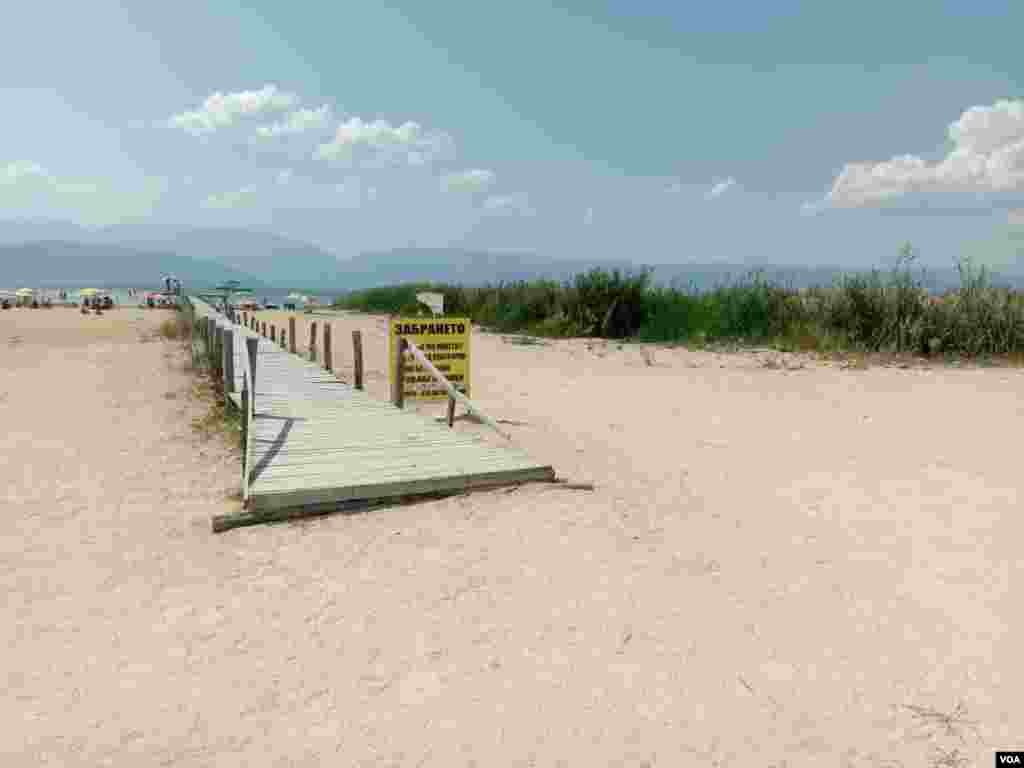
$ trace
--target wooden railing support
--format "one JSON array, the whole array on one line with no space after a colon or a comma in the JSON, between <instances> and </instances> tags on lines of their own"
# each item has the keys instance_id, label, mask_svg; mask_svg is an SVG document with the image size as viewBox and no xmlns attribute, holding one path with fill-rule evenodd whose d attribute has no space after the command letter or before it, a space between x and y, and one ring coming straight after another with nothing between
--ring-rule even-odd
<instances>
[{"instance_id":1,"label":"wooden railing support","mask_svg":"<svg viewBox=\"0 0 1024 768\"><path fill-rule=\"evenodd\" d=\"M482 412L464 395L455 388L439 370L435 367L421 350L412 342L403 338L398 345L399 351L399 359L404 358L403 351L408 350L413 356L433 377L448 393L449 397L459 402L471 413L478 417L500 435L506 439L511 440L510 436L502 430L495 422ZM401 370L400 364L396 363L396 371Z\"/></svg>"},{"instance_id":2,"label":"wooden railing support","mask_svg":"<svg viewBox=\"0 0 1024 768\"><path fill-rule=\"evenodd\" d=\"M247 373L250 391L250 407L254 412L255 408L255 391L256 377L257 359L258 339L254 338L246 338L245 342L246 344L249 369Z\"/></svg>"},{"instance_id":3,"label":"wooden railing support","mask_svg":"<svg viewBox=\"0 0 1024 768\"><path fill-rule=\"evenodd\" d=\"M363 390L363 360L361 332L353 329L352 334L354 357L354 385L357 390Z\"/></svg>"},{"instance_id":4,"label":"wooden railing support","mask_svg":"<svg viewBox=\"0 0 1024 768\"><path fill-rule=\"evenodd\" d=\"M408 347L408 343L406 339L400 337L396 346L397 353L396 358L393 362L394 368L393 367L394 374L392 382L392 401L395 406L399 408L404 408L404 364L405 352Z\"/></svg>"},{"instance_id":5,"label":"wooden railing support","mask_svg":"<svg viewBox=\"0 0 1024 768\"><path fill-rule=\"evenodd\" d=\"M224 393L229 394L235 392L234 371L234 339L235 333L233 329L229 328L224 330L223 337L222 360L222 367L224 378Z\"/></svg>"}]
</instances>

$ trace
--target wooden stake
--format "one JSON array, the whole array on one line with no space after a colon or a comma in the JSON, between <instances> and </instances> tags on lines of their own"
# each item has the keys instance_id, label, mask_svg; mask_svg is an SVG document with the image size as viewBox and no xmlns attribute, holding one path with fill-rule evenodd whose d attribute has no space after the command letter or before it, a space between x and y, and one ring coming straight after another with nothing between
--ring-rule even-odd
<instances>
[{"instance_id":1,"label":"wooden stake","mask_svg":"<svg viewBox=\"0 0 1024 768\"><path fill-rule=\"evenodd\" d=\"M451 429L453 427L455 414L456 402L455 398L449 396L448 403L448 411L447 413L448 425Z\"/></svg>"},{"instance_id":2,"label":"wooden stake","mask_svg":"<svg viewBox=\"0 0 1024 768\"><path fill-rule=\"evenodd\" d=\"M225 393L231 393L235 391L234 372L234 336L235 334L233 329L226 329L223 336L223 348L222 367L224 374L224 389Z\"/></svg>"},{"instance_id":3,"label":"wooden stake","mask_svg":"<svg viewBox=\"0 0 1024 768\"><path fill-rule=\"evenodd\" d=\"M404 408L404 354L407 347L407 341L400 337L396 346L396 358L394 362L394 375L392 383L392 396L393 404L399 408Z\"/></svg>"},{"instance_id":4,"label":"wooden stake","mask_svg":"<svg viewBox=\"0 0 1024 768\"><path fill-rule=\"evenodd\" d=\"M293 355L297 352L296 345L297 340L296 327L296 320L294 316L289 316L289 325L288 336L290 340L290 351Z\"/></svg>"},{"instance_id":5,"label":"wooden stake","mask_svg":"<svg viewBox=\"0 0 1024 768\"><path fill-rule=\"evenodd\" d=\"M316 321L312 321L310 326L309 355L309 360L316 362L316 349L317 329L317 325Z\"/></svg>"},{"instance_id":6,"label":"wooden stake","mask_svg":"<svg viewBox=\"0 0 1024 768\"><path fill-rule=\"evenodd\" d=\"M399 348L403 350L408 349L416 359L448 393L451 398L457 400L465 406L469 412L474 414L499 434L506 439L511 440L511 436L504 432L494 421L484 414L464 395L455 388L414 343L406 339L402 339Z\"/></svg>"},{"instance_id":7,"label":"wooden stake","mask_svg":"<svg viewBox=\"0 0 1024 768\"><path fill-rule=\"evenodd\" d=\"M331 328L330 324L325 322L323 329L323 360L325 369L330 372L333 372L332 350L331 343Z\"/></svg>"},{"instance_id":8,"label":"wooden stake","mask_svg":"<svg viewBox=\"0 0 1024 768\"><path fill-rule=\"evenodd\" d=\"M354 355L354 385L357 390L363 390L363 360L361 334L360 330L353 330L352 334Z\"/></svg>"},{"instance_id":9,"label":"wooden stake","mask_svg":"<svg viewBox=\"0 0 1024 768\"><path fill-rule=\"evenodd\" d=\"M246 343L250 368L249 373L250 395L250 408L255 409L256 374L257 360L258 339L254 338L246 338L245 343Z\"/></svg>"}]
</instances>

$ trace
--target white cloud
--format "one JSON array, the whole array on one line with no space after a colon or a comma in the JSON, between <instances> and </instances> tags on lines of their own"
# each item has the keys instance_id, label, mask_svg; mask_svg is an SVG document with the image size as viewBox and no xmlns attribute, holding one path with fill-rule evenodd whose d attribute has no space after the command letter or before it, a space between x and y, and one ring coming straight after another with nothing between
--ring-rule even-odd
<instances>
[{"instance_id":1,"label":"white cloud","mask_svg":"<svg viewBox=\"0 0 1024 768\"><path fill-rule=\"evenodd\" d=\"M498 214L534 215L535 211L524 197L517 195L493 195L486 198L483 203L483 209L488 212Z\"/></svg>"},{"instance_id":2,"label":"white cloud","mask_svg":"<svg viewBox=\"0 0 1024 768\"><path fill-rule=\"evenodd\" d=\"M392 164L422 165L439 153L451 142L445 134L427 132L416 122L406 122L400 125L393 125L384 119L365 123L360 117L354 117L339 125L332 141L319 145L316 154L320 159L348 166L363 160L372 165L382 162Z\"/></svg>"},{"instance_id":3,"label":"white cloud","mask_svg":"<svg viewBox=\"0 0 1024 768\"><path fill-rule=\"evenodd\" d=\"M36 163L24 161L15 161L9 163L0 170L0 184L7 186L13 186L22 184L28 181L47 181L51 178L46 169Z\"/></svg>"},{"instance_id":4,"label":"white cloud","mask_svg":"<svg viewBox=\"0 0 1024 768\"><path fill-rule=\"evenodd\" d=\"M288 109L297 102L297 97L293 94L281 91L275 85L269 84L258 90L228 93L214 92L203 103L200 109L171 116L169 124L194 136L202 136L230 126L237 122L240 118L256 116Z\"/></svg>"},{"instance_id":5,"label":"white cloud","mask_svg":"<svg viewBox=\"0 0 1024 768\"><path fill-rule=\"evenodd\" d=\"M0 166L0 209L10 214L14 213L31 217L41 215L68 219L86 227L112 225L127 219L148 215L167 189L167 179L151 178L141 179L134 189L111 186L107 181L65 177L52 173L37 163L26 161L14 161Z\"/></svg>"},{"instance_id":6,"label":"white cloud","mask_svg":"<svg viewBox=\"0 0 1024 768\"><path fill-rule=\"evenodd\" d=\"M952 146L946 157L931 165L917 155L905 154L880 162L848 162L835 179L829 192L822 202L805 206L807 213L828 207L849 208L877 205L914 193L967 193L986 194L1024 190L1024 100L1000 100L989 106L977 106L967 109L946 131Z\"/></svg>"},{"instance_id":7,"label":"white cloud","mask_svg":"<svg viewBox=\"0 0 1024 768\"><path fill-rule=\"evenodd\" d=\"M481 169L471 169L464 171L446 174L441 177L442 189L455 192L474 192L484 190L495 182L496 176L492 171Z\"/></svg>"},{"instance_id":8,"label":"white cloud","mask_svg":"<svg viewBox=\"0 0 1024 768\"><path fill-rule=\"evenodd\" d=\"M202 201L201 206L208 209L219 209L224 210L242 207L250 204L255 201L256 193L254 187L248 186L240 189L221 193L215 193L210 195Z\"/></svg>"},{"instance_id":9,"label":"white cloud","mask_svg":"<svg viewBox=\"0 0 1024 768\"><path fill-rule=\"evenodd\" d=\"M716 183L706 192L705 197L708 200L718 199L736 185L736 181L733 177L729 177Z\"/></svg>"},{"instance_id":10,"label":"white cloud","mask_svg":"<svg viewBox=\"0 0 1024 768\"><path fill-rule=\"evenodd\" d=\"M256 136L261 139L271 139L282 136L297 135L326 126L330 117L330 109L326 104L316 109L310 109L304 108L290 112L283 120L266 125L257 126Z\"/></svg>"}]
</instances>

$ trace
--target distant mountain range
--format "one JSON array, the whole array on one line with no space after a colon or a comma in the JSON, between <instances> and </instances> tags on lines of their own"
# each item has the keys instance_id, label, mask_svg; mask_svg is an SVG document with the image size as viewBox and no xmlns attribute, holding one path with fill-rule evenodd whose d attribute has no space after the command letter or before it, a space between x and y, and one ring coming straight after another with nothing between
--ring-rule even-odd
<instances>
[{"instance_id":1,"label":"distant mountain range","mask_svg":"<svg viewBox=\"0 0 1024 768\"><path fill-rule=\"evenodd\" d=\"M125 225L104 230L86 230L65 222L35 221L0 221L0 288L28 286L157 286L162 275L171 273L194 287L207 287L232 278L263 293L297 290L322 295L407 282L449 282L469 285L539 278L563 280L593 267L636 271L637 265L627 261L552 260L525 253L484 252L459 249L408 248L366 253L352 259L341 259L317 246L273 234L227 229L160 230L148 225ZM654 264L653 277L656 283L690 286L699 292L749 275L755 266L718 264ZM800 288L828 284L850 269L829 266L809 267L766 265L758 267L767 279ZM956 270L928 270L927 282L934 291L958 286ZM1024 289L1023 275L1003 275L995 281Z\"/></svg>"},{"instance_id":2,"label":"distant mountain range","mask_svg":"<svg viewBox=\"0 0 1024 768\"><path fill-rule=\"evenodd\" d=\"M232 278L250 286L254 282L251 276L217 263L197 260L177 253L164 251L143 251L125 246L56 241L42 241L13 245L0 245L0 287L58 287L115 286L158 287L162 275L172 274L189 283L200 286L211 286Z\"/></svg>"}]
</instances>

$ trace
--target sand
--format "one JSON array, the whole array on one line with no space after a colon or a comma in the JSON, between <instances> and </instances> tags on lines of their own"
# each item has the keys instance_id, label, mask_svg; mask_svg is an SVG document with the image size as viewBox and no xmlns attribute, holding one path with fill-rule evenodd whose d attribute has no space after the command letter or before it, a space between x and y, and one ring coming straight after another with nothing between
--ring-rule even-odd
<instances>
[{"instance_id":1,"label":"sand","mask_svg":"<svg viewBox=\"0 0 1024 768\"><path fill-rule=\"evenodd\" d=\"M570 341L525 346L480 333L474 336L473 399L530 453L573 481L596 483L594 493L533 485L384 510L210 534L209 516L237 508L238 458L219 437L205 439L190 426L204 406L191 400L180 347L149 337L165 311L120 309L98 319L56 309L0 312L0 479L2 620L0 766L123 766L896 766L992 764L993 748L1024 748L1024 664L1020 664L1021 601L1009 592L1020 558L1024 375L1019 369L914 367L854 370L766 352L727 354ZM369 392L386 398L384 321L346 316L332 319L339 376L351 372L351 329L363 329ZM461 418L455 428L487 433L486 427ZM444 405L418 408L440 416Z\"/></svg>"}]
</instances>

